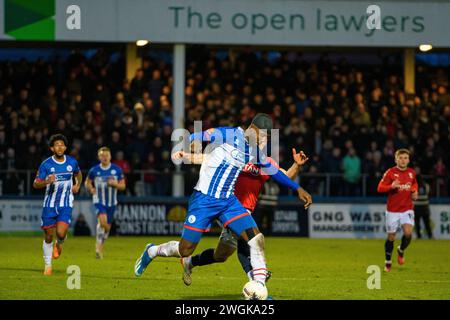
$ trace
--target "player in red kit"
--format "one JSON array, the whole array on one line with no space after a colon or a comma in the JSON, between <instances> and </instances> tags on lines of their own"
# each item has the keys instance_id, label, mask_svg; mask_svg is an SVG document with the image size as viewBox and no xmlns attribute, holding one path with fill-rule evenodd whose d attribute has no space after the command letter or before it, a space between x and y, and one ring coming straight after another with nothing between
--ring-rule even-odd
<instances>
[{"instance_id":1,"label":"player in red kit","mask_svg":"<svg viewBox=\"0 0 450 320\"><path fill-rule=\"evenodd\" d=\"M386 171L382 179L379 183L378 188L378 193L388 193L386 216L386 220L387 238L385 244L385 271L390 272L392 264L391 257L397 230L401 227L403 231L403 235L400 246L397 249L397 260L400 266L405 264L404 251L411 242L412 233L414 222L413 200L416 200L418 196L418 185L416 179L416 174L414 170L408 167L410 160L410 152L406 149L398 149L395 154L395 158L396 166L391 168Z\"/></svg>"},{"instance_id":2,"label":"player in red kit","mask_svg":"<svg viewBox=\"0 0 450 320\"><path fill-rule=\"evenodd\" d=\"M233 235L229 229L225 227L222 230L217 247L208 249L197 255L181 259L183 270L183 280L186 285L190 285L192 281L191 275L193 267L206 265L214 263L224 262L237 250L239 260L249 279L251 281L258 270L253 270L250 260L250 249L247 243ZM269 180L270 176L263 173L260 167L252 163L248 163L238 177L235 187L234 193L240 202L249 213L252 213L256 207L259 195L265 182ZM301 167L308 159L302 151L298 153L293 149L293 155L294 163L287 171L281 168L280 169L291 179L295 178L298 174ZM188 159L195 164L201 164L203 155L202 154L196 155L181 152L178 152L177 157L183 157ZM306 191L302 190L309 200L305 204L305 208L308 208L312 201L310 196ZM267 156L267 160L278 167L278 164L271 158ZM270 271L267 276L270 277Z\"/></svg>"}]
</instances>

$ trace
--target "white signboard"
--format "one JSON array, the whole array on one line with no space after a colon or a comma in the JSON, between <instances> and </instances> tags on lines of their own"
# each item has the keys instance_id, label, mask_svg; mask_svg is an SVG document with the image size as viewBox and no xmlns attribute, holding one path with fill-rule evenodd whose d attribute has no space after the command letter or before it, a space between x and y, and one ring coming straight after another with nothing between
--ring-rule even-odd
<instances>
[{"instance_id":1,"label":"white signboard","mask_svg":"<svg viewBox=\"0 0 450 320\"><path fill-rule=\"evenodd\" d=\"M33 199L19 200L2 200L0 202L0 231L39 231L41 227L42 204L42 200ZM72 220L71 227L72 229L80 213L83 213L89 226L92 236L95 232L96 224L96 218L93 210L92 201L84 200L79 201L74 201L74 206L72 214Z\"/></svg>"},{"instance_id":2,"label":"white signboard","mask_svg":"<svg viewBox=\"0 0 450 320\"><path fill-rule=\"evenodd\" d=\"M309 210L308 214L309 218L309 236L312 238L386 238L385 217L385 204L313 204ZM433 234L436 239L450 239L450 205L430 205L431 217L431 223ZM426 232L422 232L422 236L426 236ZM421 224L423 229L423 221Z\"/></svg>"},{"instance_id":3,"label":"white signboard","mask_svg":"<svg viewBox=\"0 0 450 320\"><path fill-rule=\"evenodd\" d=\"M33 17L32 13L43 14L29 5L23 14L19 11L17 6L5 5L6 0L0 0L0 4L4 4L4 13L0 17L0 25L5 26L5 30L0 30L0 39L12 39L25 40L30 39L55 40L128 42L144 39L157 43L195 43L251 45L326 46L375 46L416 47L420 44L429 43L437 47L450 47L449 27L450 3L429 1L336 1L255 0L135 0L131 1L115 0L45 0L54 3L54 7L47 5L47 15L43 15L41 20L19 23L10 22L15 19L19 21L22 16ZM42 24L43 28L32 28Z\"/></svg>"}]
</instances>

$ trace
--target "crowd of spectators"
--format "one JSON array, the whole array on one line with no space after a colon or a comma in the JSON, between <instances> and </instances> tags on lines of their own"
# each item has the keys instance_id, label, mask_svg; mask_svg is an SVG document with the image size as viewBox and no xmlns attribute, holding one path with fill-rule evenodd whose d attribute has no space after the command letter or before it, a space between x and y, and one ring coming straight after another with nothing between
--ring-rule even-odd
<instances>
[{"instance_id":1,"label":"crowd of spectators","mask_svg":"<svg viewBox=\"0 0 450 320\"><path fill-rule=\"evenodd\" d=\"M314 194L324 194L326 186L324 179L313 174L332 173L329 185L331 195L362 195L361 178L366 175L365 194L375 195L377 183L386 169L394 165L393 155L396 149L405 147L412 151L412 164L424 175L431 175L438 181L432 185L434 194L447 195L450 158L450 102L448 70L418 66L416 72L416 94L404 93L401 65L390 65L385 61L369 66L351 64L345 59L334 61L326 53L311 61L294 52L281 52L275 59L267 52L257 52L250 49L220 55L204 47L195 47L188 51L186 66L185 109L185 127L192 132L194 120L203 120L203 130L217 126L246 126L258 111L272 114L276 128L280 128L280 164L286 168L291 164L290 149L302 150L311 158L303 170L302 180ZM0 177L3 194L18 194L21 175L17 170L36 169L42 160L50 155L46 142L50 135L58 132L66 135L70 142L68 153L78 159L81 169L87 170L96 163L96 150L105 145L111 149L114 162L123 168L128 180L128 193L134 195L141 189L148 195L171 195L171 177L174 167L170 160L172 124L172 66L163 59L146 57L131 82L125 79L123 59L113 64L106 50L99 50L91 59L76 51L66 60L0 61ZM186 192L190 192L196 179L197 167L186 166ZM135 186L138 181L142 188Z\"/></svg>"}]
</instances>

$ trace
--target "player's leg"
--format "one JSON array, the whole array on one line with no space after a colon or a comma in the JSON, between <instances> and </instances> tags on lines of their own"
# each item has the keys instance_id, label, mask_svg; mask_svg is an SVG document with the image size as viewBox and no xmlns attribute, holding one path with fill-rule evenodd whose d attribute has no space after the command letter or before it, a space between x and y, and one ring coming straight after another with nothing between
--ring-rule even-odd
<instances>
[{"instance_id":1,"label":"player's leg","mask_svg":"<svg viewBox=\"0 0 450 320\"><path fill-rule=\"evenodd\" d=\"M96 233L96 258L101 259L103 254L102 252L103 250L103 245L105 240L105 236L108 223L108 215L107 208L101 204L94 204L96 214L97 218Z\"/></svg>"},{"instance_id":2,"label":"player's leg","mask_svg":"<svg viewBox=\"0 0 450 320\"><path fill-rule=\"evenodd\" d=\"M45 263L44 270L44 275L52 275L52 259L53 243L53 239L55 231L56 223L56 213L53 208L43 208L41 220L41 228L44 232L43 251L44 265Z\"/></svg>"},{"instance_id":3,"label":"player's leg","mask_svg":"<svg viewBox=\"0 0 450 320\"><path fill-rule=\"evenodd\" d=\"M229 227L234 233L240 235L240 238L247 242L250 248L250 262L253 268L253 279L260 282L265 283L267 276L267 272L264 248L265 246L264 235L259 230L252 216L240 203L234 195L228 201L226 209L220 216L221 221L225 227Z\"/></svg>"},{"instance_id":4,"label":"player's leg","mask_svg":"<svg viewBox=\"0 0 450 320\"><path fill-rule=\"evenodd\" d=\"M43 229L44 233L43 249L44 267L44 275L51 275L52 273L52 263L53 241L53 237L55 230L54 226L49 228Z\"/></svg>"},{"instance_id":5,"label":"player's leg","mask_svg":"<svg viewBox=\"0 0 450 320\"><path fill-rule=\"evenodd\" d=\"M398 213L394 213L386 212L386 224L387 238L385 242L385 265L384 272L391 272L392 262L392 255L396 233L400 223L400 216Z\"/></svg>"},{"instance_id":6,"label":"player's leg","mask_svg":"<svg viewBox=\"0 0 450 320\"><path fill-rule=\"evenodd\" d=\"M390 272L392 265L392 254L394 246L394 242L396 237L396 233L388 233L387 236L385 243L385 269L383 269L387 272Z\"/></svg>"},{"instance_id":7,"label":"player's leg","mask_svg":"<svg viewBox=\"0 0 450 320\"><path fill-rule=\"evenodd\" d=\"M99 213L97 216L96 237L96 258L98 259L102 259L103 257L103 248L106 237L107 232L109 232L110 225L108 223L107 214L105 213Z\"/></svg>"},{"instance_id":8,"label":"player's leg","mask_svg":"<svg viewBox=\"0 0 450 320\"><path fill-rule=\"evenodd\" d=\"M247 242L242 239L239 239L238 242L237 247L237 251L238 259L244 271L247 275L250 281L253 279L252 273L252 269L250 252L250 248Z\"/></svg>"},{"instance_id":9,"label":"player's leg","mask_svg":"<svg viewBox=\"0 0 450 320\"><path fill-rule=\"evenodd\" d=\"M159 245L155 245L151 243L147 244L143 252L136 262L135 265L135 275L140 277L150 263L157 257L176 257L178 258L190 256L194 251L196 247L198 242L192 242L183 238L179 241L170 241Z\"/></svg>"},{"instance_id":10,"label":"player's leg","mask_svg":"<svg viewBox=\"0 0 450 320\"><path fill-rule=\"evenodd\" d=\"M237 240L227 228L223 228L219 240L218 244L216 248L210 248L205 250L199 254L194 256L190 256L185 258L181 258L181 263L183 270L183 276L182 278L184 283L189 286L192 282L191 272L194 267L207 265L215 263L221 263L226 261L236 250L236 246Z\"/></svg>"},{"instance_id":11,"label":"player's leg","mask_svg":"<svg viewBox=\"0 0 450 320\"><path fill-rule=\"evenodd\" d=\"M203 195L199 192L194 192L190 199L189 206L182 234L180 241L171 241L159 245L155 245L151 243L147 244L142 254L137 260L135 264L135 275L139 277L145 270L150 262L152 261L157 257L178 257L178 258L191 256L194 251L204 232L209 231L209 227L212 219L210 216L214 215L214 208L208 202L208 196Z\"/></svg>"},{"instance_id":12,"label":"player's leg","mask_svg":"<svg viewBox=\"0 0 450 320\"><path fill-rule=\"evenodd\" d=\"M399 245L397 249L398 259L398 263L402 266L405 262L404 252L411 242L412 238L412 233L414 225L414 213L411 209L410 211L401 214L401 226L403 231L403 235L402 237L400 247Z\"/></svg>"},{"instance_id":13,"label":"player's leg","mask_svg":"<svg viewBox=\"0 0 450 320\"><path fill-rule=\"evenodd\" d=\"M67 233L71 222L72 208L68 207L61 208L57 208L57 212L58 214L57 218L56 231L56 239L55 244L53 250L53 258L58 259L62 252L62 246L67 237Z\"/></svg>"}]
</instances>

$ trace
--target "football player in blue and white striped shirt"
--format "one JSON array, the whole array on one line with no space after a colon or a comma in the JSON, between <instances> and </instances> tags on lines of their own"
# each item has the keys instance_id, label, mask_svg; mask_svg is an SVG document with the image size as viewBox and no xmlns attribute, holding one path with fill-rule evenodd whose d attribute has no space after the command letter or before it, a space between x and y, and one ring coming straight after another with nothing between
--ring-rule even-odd
<instances>
[{"instance_id":1,"label":"football player in blue and white striped shirt","mask_svg":"<svg viewBox=\"0 0 450 320\"><path fill-rule=\"evenodd\" d=\"M247 163L252 162L258 165L277 182L291 188L297 192L300 199L306 202L311 202L310 196L295 182L291 180L277 167L270 163L262 150L267 141L267 130L273 129L273 122L268 114L257 114L246 131L239 127L235 128L215 128L203 132L195 133L190 136L190 141L210 141L213 150L206 156L203 162L200 171L199 179L190 200L183 231L180 241L170 241L160 245L148 244L135 264L135 276L141 276L151 261L157 257L187 257L193 253L204 232L208 231L213 219L219 219L225 228L229 226L233 233L237 235L247 242L250 248L251 266L259 272L254 274L254 280L264 285L267 277L267 272L264 249L264 236L259 230L252 216L242 205L234 194L234 189L237 178Z\"/></svg>"},{"instance_id":2,"label":"football player in blue and white striped shirt","mask_svg":"<svg viewBox=\"0 0 450 320\"><path fill-rule=\"evenodd\" d=\"M73 205L74 193L78 193L82 180L82 174L78 165L77 161L73 158L64 154L67 148L68 142L66 136L57 134L50 137L49 142L50 149L53 153L53 156L43 161L39 168L33 184L33 188L46 188L41 221L41 227L45 233L45 238L43 244L43 253L45 265L44 275L52 275L52 259L58 259L62 251L62 245L66 237L68 228L71 222L71 218ZM56 241L53 246L53 236L56 228ZM75 177L75 184L72 183Z\"/></svg>"},{"instance_id":3,"label":"football player in blue and white striped shirt","mask_svg":"<svg viewBox=\"0 0 450 320\"><path fill-rule=\"evenodd\" d=\"M108 236L113 219L116 206L118 202L117 197L118 190L122 191L125 190L126 186L124 175L122 169L118 166L111 163L111 154L110 149L106 147L103 147L98 150L98 158L100 163L90 169L85 182L85 186L89 193L93 194L93 201L98 221L96 231L96 256L99 260L103 258L103 249L104 243Z\"/></svg>"}]
</instances>

